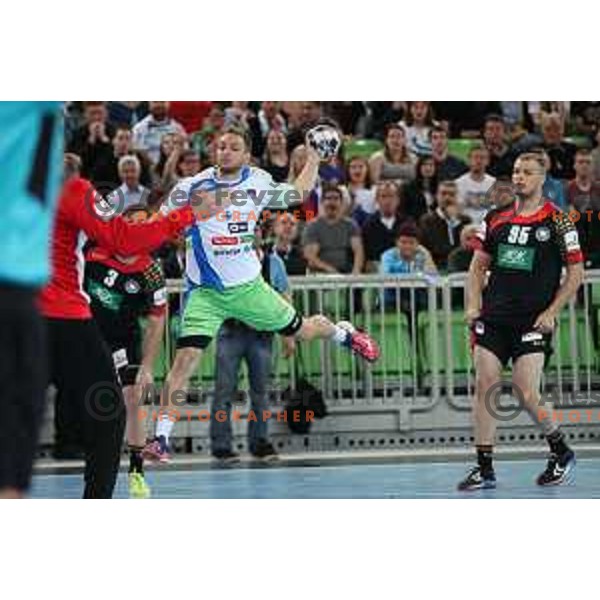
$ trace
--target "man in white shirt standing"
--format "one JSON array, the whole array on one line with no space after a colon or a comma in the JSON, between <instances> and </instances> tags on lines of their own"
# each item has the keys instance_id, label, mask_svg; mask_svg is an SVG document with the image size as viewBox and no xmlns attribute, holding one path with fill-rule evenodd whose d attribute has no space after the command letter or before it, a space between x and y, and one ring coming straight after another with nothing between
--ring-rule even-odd
<instances>
[{"instance_id":1,"label":"man in white shirt standing","mask_svg":"<svg viewBox=\"0 0 600 600\"><path fill-rule=\"evenodd\" d=\"M157 163L160 157L160 143L162 138L165 134L174 133L182 135L185 139L186 132L180 123L169 117L168 113L169 107L169 102L161 101L149 101L149 108L150 113L143 119L133 127L133 145L136 150L145 151L153 164Z\"/></svg>"},{"instance_id":2,"label":"man in white shirt standing","mask_svg":"<svg viewBox=\"0 0 600 600\"><path fill-rule=\"evenodd\" d=\"M122 185L108 195L107 200L113 208L115 214L121 214L131 206L138 205L147 205L150 192L149 189L140 184L141 165L136 155L125 155L119 159L118 166L118 172Z\"/></svg>"},{"instance_id":3,"label":"man in white shirt standing","mask_svg":"<svg viewBox=\"0 0 600 600\"><path fill-rule=\"evenodd\" d=\"M485 172L489 164L489 153L486 147L482 144L471 147L469 154L469 171L455 180L457 191L458 203L464 214L470 217L473 222L478 225L482 222L485 215L491 206L488 196L489 191L496 181L494 177Z\"/></svg>"}]
</instances>

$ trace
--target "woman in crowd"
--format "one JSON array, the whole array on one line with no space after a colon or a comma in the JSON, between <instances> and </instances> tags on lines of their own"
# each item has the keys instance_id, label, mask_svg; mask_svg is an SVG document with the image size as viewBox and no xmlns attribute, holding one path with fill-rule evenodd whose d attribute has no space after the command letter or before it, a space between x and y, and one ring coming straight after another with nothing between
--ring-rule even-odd
<instances>
[{"instance_id":1,"label":"woman in crowd","mask_svg":"<svg viewBox=\"0 0 600 600\"><path fill-rule=\"evenodd\" d=\"M431 152L431 148L429 138L431 128L434 124L432 113L431 102L417 101L415 102L408 102L408 109L405 121L400 123L405 127L409 151L417 155L427 154Z\"/></svg>"},{"instance_id":2,"label":"woman in crowd","mask_svg":"<svg viewBox=\"0 0 600 600\"><path fill-rule=\"evenodd\" d=\"M374 153L369 162L371 180L375 184L382 180L393 180L401 184L414 180L415 174L415 168L416 158L408 151L406 130L403 126L397 123L391 123L386 126L385 135L384 150Z\"/></svg>"},{"instance_id":3,"label":"woman in crowd","mask_svg":"<svg viewBox=\"0 0 600 600\"><path fill-rule=\"evenodd\" d=\"M350 159L346 166L346 185L350 198L350 212L351 216L359 226L362 226L371 215L376 211L375 194L371 186L368 161L365 158L356 156Z\"/></svg>"},{"instance_id":4,"label":"woman in crowd","mask_svg":"<svg viewBox=\"0 0 600 600\"><path fill-rule=\"evenodd\" d=\"M438 182L435 162L431 156L422 156L417 160L416 173L416 177L413 181L406 185L402 191L406 213L413 217L417 223L421 216L434 208Z\"/></svg>"},{"instance_id":5,"label":"woman in crowd","mask_svg":"<svg viewBox=\"0 0 600 600\"><path fill-rule=\"evenodd\" d=\"M263 160L263 168L272 175L275 182L283 182L287 180L290 169L290 158L287 149L287 139L282 130L271 129L267 135L265 152Z\"/></svg>"}]
</instances>

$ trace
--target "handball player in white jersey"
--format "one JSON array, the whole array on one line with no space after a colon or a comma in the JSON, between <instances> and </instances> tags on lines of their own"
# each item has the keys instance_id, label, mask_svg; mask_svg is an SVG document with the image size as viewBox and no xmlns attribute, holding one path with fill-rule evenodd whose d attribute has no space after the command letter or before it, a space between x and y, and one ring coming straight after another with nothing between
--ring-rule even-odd
<instances>
[{"instance_id":1,"label":"handball player in white jersey","mask_svg":"<svg viewBox=\"0 0 600 600\"><path fill-rule=\"evenodd\" d=\"M145 447L144 457L166 463L169 459L169 439L174 423L169 417L170 395L187 388L190 377L196 372L203 351L216 335L224 320L234 318L259 331L276 332L284 336L295 336L301 340L329 339L373 363L379 356L378 344L366 333L356 330L347 323L334 324L323 315L303 317L262 279L260 263L253 249L253 235L261 212L266 209L284 209L299 205L316 183L320 161L328 159L339 150L339 135L330 125L320 125L307 133L308 161L293 184L274 182L269 173L249 165L251 155L249 138L244 129L233 127L226 129L219 139L217 149L217 166L206 169L194 177L181 180L171 193L163 208L163 213L190 204L196 214L196 222L186 230L186 286L185 303L175 359L166 381L154 440Z\"/></svg>"}]
</instances>

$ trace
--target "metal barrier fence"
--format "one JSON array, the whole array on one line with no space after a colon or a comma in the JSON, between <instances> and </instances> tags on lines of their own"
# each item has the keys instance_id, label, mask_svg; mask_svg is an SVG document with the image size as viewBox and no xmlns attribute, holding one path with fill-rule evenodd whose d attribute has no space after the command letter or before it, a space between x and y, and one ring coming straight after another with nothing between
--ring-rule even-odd
<instances>
[{"instance_id":1,"label":"metal barrier fence","mask_svg":"<svg viewBox=\"0 0 600 600\"><path fill-rule=\"evenodd\" d=\"M323 392L329 411L329 417L314 423L309 436L292 436L285 423L273 420L270 426L270 435L277 448L285 452L405 448L414 449L457 447L466 448L472 440L471 411L474 378L469 343L469 332L464 320L464 273L435 279L364 276L311 276L291 279L295 306L305 315L323 313L334 321L347 320L368 330L380 343L382 354L380 360L371 366L329 341L300 342L294 360L281 358L280 341L276 335L270 391L274 413L281 404L282 391L295 384L297 375L303 375ZM554 352L546 367L543 378L543 390L562 412L569 439L580 442L600 441L600 369L600 271L588 271L579 295L561 313L554 339ZM188 409L208 409L214 388L215 343L211 343L191 384ZM196 421L178 423L173 441L176 452L208 453L210 449L208 423ZM527 415L521 412L499 424L498 443L540 444L540 436ZM168 318L163 350L156 366L155 379L158 384L165 378L175 353L178 317L172 314ZM236 449L244 450L247 423L243 419L232 424ZM573 408L594 408L593 419L575 421L568 416ZM52 414L50 410L42 437L42 447L52 444ZM183 293L182 281L168 281L170 298ZM250 409L247 399L235 407L244 414ZM242 375L237 388L247 390L247 376Z\"/></svg>"},{"instance_id":2,"label":"metal barrier fence","mask_svg":"<svg viewBox=\"0 0 600 600\"><path fill-rule=\"evenodd\" d=\"M270 389L275 395L295 380L296 374L300 372L323 390L325 397L332 406L348 406L395 403L406 397L418 398L427 397L430 403L444 397L451 403L468 404L474 388L469 335L464 319L464 295L465 273L435 278L404 278L375 275L355 276L312 276L291 278L295 306L305 315L320 313L335 321L348 320L358 327L364 327L379 341L382 353L381 359L372 366L360 361L338 346L327 341L300 342L295 360L283 360L277 343ZM558 401L562 401L565 394L589 393L600 389L600 356L599 333L600 299L600 271L588 271L580 293L561 313L554 338L554 352L547 365L543 381L543 390L556 392ZM214 346L207 351L194 383L204 390L210 390L214 371ZM169 329L165 338L165 351L159 377L165 374L173 357L177 318L172 315L167 321ZM183 293L182 281L169 280L169 294Z\"/></svg>"}]
</instances>

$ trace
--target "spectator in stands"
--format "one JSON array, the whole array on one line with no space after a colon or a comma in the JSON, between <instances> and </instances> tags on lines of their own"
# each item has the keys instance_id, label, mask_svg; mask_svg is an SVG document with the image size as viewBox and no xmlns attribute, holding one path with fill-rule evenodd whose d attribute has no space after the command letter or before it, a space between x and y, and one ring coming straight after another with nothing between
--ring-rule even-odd
<instances>
[{"instance_id":1,"label":"spectator in stands","mask_svg":"<svg viewBox=\"0 0 600 600\"><path fill-rule=\"evenodd\" d=\"M147 187L152 186L151 174L148 160L143 153L132 151L132 135L130 129L125 126L118 126L110 144L102 143L97 143L93 161L84 175L92 181L100 193L105 193L115 190L121 183L118 170L119 159L126 155L135 154L140 162L141 168L140 182Z\"/></svg>"},{"instance_id":2,"label":"spectator in stands","mask_svg":"<svg viewBox=\"0 0 600 600\"><path fill-rule=\"evenodd\" d=\"M315 273L350 274L360 274L364 264L364 251L359 229L352 220L344 216L342 191L339 187L332 186L323 188L322 214L306 226L303 236L304 255L310 270Z\"/></svg>"},{"instance_id":3,"label":"spectator in stands","mask_svg":"<svg viewBox=\"0 0 600 600\"><path fill-rule=\"evenodd\" d=\"M402 225L396 233L393 246L385 251L381 256L379 272L384 275L391 275L399 277L427 275L432 276L437 275L437 270L430 253L418 243L418 229L412 221ZM426 307L427 293L425 289L417 289L414 294L415 306L411 307L412 300L410 290L405 289L400 292L400 309L404 312L410 312L412 308L418 310ZM385 308L395 309L397 300L396 290L387 288L384 293Z\"/></svg>"},{"instance_id":4,"label":"spectator in stands","mask_svg":"<svg viewBox=\"0 0 600 600\"><path fill-rule=\"evenodd\" d=\"M416 155L431 154L430 133L431 129L434 125L431 102L421 101L408 102L406 119L401 124L405 127L409 151Z\"/></svg>"},{"instance_id":5,"label":"spectator in stands","mask_svg":"<svg viewBox=\"0 0 600 600\"><path fill-rule=\"evenodd\" d=\"M423 216L419 222L422 243L431 253L438 270L445 271L447 266L447 260L451 251L459 245L460 239L460 233L463 227L470 222L469 218L461 214L458 203L456 184L452 181L441 181L438 187L437 196L437 207L434 211Z\"/></svg>"},{"instance_id":6,"label":"spectator in stands","mask_svg":"<svg viewBox=\"0 0 600 600\"><path fill-rule=\"evenodd\" d=\"M202 128L191 136L190 145L200 157L203 163L216 164L210 159L212 142L217 138L219 133L224 126L225 118L224 108L218 103L214 103L211 108L209 113L203 124Z\"/></svg>"},{"instance_id":7,"label":"spectator in stands","mask_svg":"<svg viewBox=\"0 0 600 600\"><path fill-rule=\"evenodd\" d=\"M407 221L412 221L414 226L416 222L402 213L400 205L400 191L398 185L392 181L383 181L376 186L376 199L377 211L367 220L362 229L362 237L365 250L366 272L377 272L379 262L384 251L393 247L399 230Z\"/></svg>"},{"instance_id":8,"label":"spectator in stands","mask_svg":"<svg viewBox=\"0 0 600 600\"><path fill-rule=\"evenodd\" d=\"M240 126L248 131L251 141L251 146L252 156L260 159L264 152L264 145L259 123L256 114L250 107L250 102L246 101L232 101L231 106L225 109L225 127L232 125Z\"/></svg>"},{"instance_id":9,"label":"spectator in stands","mask_svg":"<svg viewBox=\"0 0 600 600\"><path fill-rule=\"evenodd\" d=\"M124 102L112 101L107 103L108 121L120 125L126 125L129 129L143 119L148 113L148 102L140 101L126 101Z\"/></svg>"},{"instance_id":10,"label":"spectator in stands","mask_svg":"<svg viewBox=\"0 0 600 600\"><path fill-rule=\"evenodd\" d=\"M366 114L366 110L363 102L359 101L337 101L333 102L323 102L323 114L337 123L340 130L344 135L354 135L359 127L359 124L363 121Z\"/></svg>"},{"instance_id":11,"label":"spectator in stands","mask_svg":"<svg viewBox=\"0 0 600 600\"><path fill-rule=\"evenodd\" d=\"M370 112L369 124L367 128L370 136L380 140L385 139L385 127L390 123L400 123L406 114L406 102L402 101L387 101L385 102L367 102Z\"/></svg>"},{"instance_id":12,"label":"spectator in stands","mask_svg":"<svg viewBox=\"0 0 600 600\"><path fill-rule=\"evenodd\" d=\"M596 146L591 154L592 158L593 166L594 180L600 180L600 129L596 135Z\"/></svg>"},{"instance_id":13,"label":"spectator in stands","mask_svg":"<svg viewBox=\"0 0 600 600\"><path fill-rule=\"evenodd\" d=\"M570 112L571 118L574 123L575 134L585 135L592 141L599 131L600 133L600 101L587 102L581 102L575 101L571 103Z\"/></svg>"},{"instance_id":14,"label":"spectator in stands","mask_svg":"<svg viewBox=\"0 0 600 600\"><path fill-rule=\"evenodd\" d=\"M157 163L160 157L160 147L163 136L170 133L177 133L185 137L186 135L184 128L176 121L168 116L169 102L159 101L149 101L149 108L150 113L143 119L133 127L133 145L135 149L145 151L153 164Z\"/></svg>"},{"instance_id":15,"label":"spectator in stands","mask_svg":"<svg viewBox=\"0 0 600 600\"><path fill-rule=\"evenodd\" d=\"M452 250L448 257L448 273L464 272L468 272L477 242L478 225L472 224L468 224L461 229L460 240L460 246Z\"/></svg>"},{"instance_id":16,"label":"spectator in stands","mask_svg":"<svg viewBox=\"0 0 600 600\"><path fill-rule=\"evenodd\" d=\"M76 154L80 156L82 160L82 167L84 171L93 164L93 155L94 151L92 147L99 143L109 144L114 134L114 127L108 121L108 117L105 102L99 101L87 101L83 103L84 120L84 124L75 131L68 147L68 152Z\"/></svg>"},{"instance_id":17,"label":"spectator in stands","mask_svg":"<svg viewBox=\"0 0 600 600\"><path fill-rule=\"evenodd\" d=\"M438 184L438 180L435 162L431 156L420 156L417 162L415 180L403 187L402 192L403 202L405 209L407 215L412 217L417 222L427 212L435 209L436 195Z\"/></svg>"},{"instance_id":18,"label":"spectator in stands","mask_svg":"<svg viewBox=\"0 0 600 600\"><path fill-rule=\"evenodd\" d=\"M393 180L399 183L411 182L415 177L416 158L408 151L406 131L404 127L397 123L389 123L385 129L385 133L384 150L374 153L369 162L371 179L374 184L382 180Z\"/></svg>"},{"instance_id":19,"label":"spectator in stands","mask_svg":"<svg viewBox=\"0 0 600 600\"><path fill-rule=\"evenodd\" d=\"M508 142L505 123L503 118L498 115L490 115L486 118L483 130L483 136L485 145L489 153L489 160L488 173L494 177L501 179L510 179L512 175L513 164L517 154L512 150Z\"/></svg>"},{"instance_id":20,"label":"spectator in stands","mask_svg":"<svg viewBox=\"0 0 600 600\"><path fill-rule=\"evenodd\" d=\"M467 172L468 168L466 164L459 159L448 154L448 135L445 129L439 126L434 126L431 130L431 139L432 155L435 162L439 181L449 180L453 180Z\"/></svg>"},{"instance_id":21,"label":"spectator in stands","mask_svg":"<svg viewBox=\"0 0 600 600\"><path fill-rule=\"evenodd\" d=\"M581 148L576 151L574 164L575 176L566 186L566 198L568 207L578 211L582 213L589 209L596 210L600 210L600 204L597 204L600 199L600 181L594 181L592 158L590 150Z\"/></svg>"},{"instance_id":22,"label":"spectator in stands","mask_svg":"<svg viewBox=\"0 0 600 600\"><path fill-rule=\"evenodd\" d=\"M140 180L141 166L138 158L134 155L128 155L123 157L119 160L118 167L119 175L122 182L121 186L107 196L107 200L114 209L114 214L121 214L129 207L135 205L148 205L148 198L150 190L141 185Z\"/></svg>"},{"instance_id":23,"label":"spectator in stands","mask_svg":"<svg viewBox=\"0 0 600 600\"><path fill-rule=\"evenodd\" d=\"M303 144L306 131L311 127L317 124L322 115L321 103L317 101L310 101L306 102L301 102L298 113L298 119L295 127L289 131L287 140L288 146L288 150L290 153L298 146Z\"/></svg>"},{"instance_id":24,"label":"spectator in stands","mask_svg":"<svg viewBox=\"0 0 600 600\"><path fill-rule=\"evenodd\" d=\"M544 198L549 200L562 209L566 208L565 188L563 182L555 178L550 174L551 164L550 157L544 149L540 147L534 147L531 151L538 153L543 157L547 174L543 186L542 194Z\"/></svg>"},{"instance_id":25,"label":"spectator in stands","mask_svg":"<svg viewBox=\"0 0 600 600\"><path fill-rule=\"evenodd\" d=\"M290 158L287 149L287 139L285 133L280 129L273 129L268 132L266 140L266 146L262 165L265 170L270 173L276 182L283 182L287 180L290 168Z\"/></svg>"},{"instance_id":26,"label":"spectator in stands","mask_svg":"<svg viewBox=\"0 0 600 600\"><path fill-rule=\"evenodd\" d=\"M196 176L200 171L202 166L198 156L192 149L186 149L181 154L177 166L177 172L178 178L184 178Z\"/></svg>"},{"instance_id":27,"label":"spectator in stands","mask_svg":"<svg viewBox=\"0 0 600 600\"><path fill-rule=\"evenodd\" d=\"M283 261L285 265L287 273L292 276L296 276L305 275L307 270L307 263L300 242L298 223L293 214L287 213L279 213L275 219L274 226L275 241L273 249Z\"/></svg>"},{"instance_id":28,"label":"spectator in stands","mask_svg":"<svg viewBox=\"0 0 600 600\"><path fill-rule=\"evenodd\" d=\"M575 224L577 228L587 267L600 265L600 181L593 178L591 151L585 149L580 149L576 151L574 168L576 173L575 178L566 185L566 197L569 211L577 211L580 216Z\"/></svg>"},{"instance_id":29,"label":"spectator in stands","mask_svg":"<svg viewBox=\"0 0 600 600\"><path fill-rule=\"evenodd\" d=\"M497 179L486 173L486 169L489 163L489 153L486 147L482 144L478 144L471 147L469 154L469 172L456 179L457 192L458 202L462 213L470 217L473 223L479 225L482 221L486 213L491 207L491 203L488 192Z\"/></svg>"},{"instance_id":30,"label":"spectator in stands","mask_svg":"<svg viewBox=\"0 0 600 600\"><path fill-rule=\"evenodd\" d=\"M261 101L261 107L258 113L258 119L262 138L266 140L268 134L272 129L279 130L286 134L287 129L285 119L280 110L280 103L276 101Z\"/></svg>"},{"instance_id":31,"label":"spectator in stands","mask_svg":"<svg viewBox=\"0 0 600 600\"><path fill-rule=\"evenodd\" d=\"M209 114L213 105L213 101L174 101L169 103L169 114L174 120L180 123L187 133L189 135L201 130L205 120Z\"/></svg>"},{"instance_id":32,"label":"spectator in stands","mask_svg":"<svg viewBox=\"0 0 600 600\"><path fill-rule=\"evenodd\" d=\"M549 156L551 165L550 170L550 175L556 179L567 180L571 179L575 176L574 167L574 160L576 149L576 145L563 141L564 131L564 123L560 116L556 113L551 113L543 116L542 123L543 147Z\"/></svg>"},{"instance_id":33,"label":"spectator in stands","mask_svg":"<svg viewBox=\"0 0 600 600\"><path fill-rule=\"evenodd\" d=\"M497 114L501 112L501 107L500 102L493 101L473 102L467 102L446 101L442 102L433 102L433 109L437 120L443 123L447 123L447 130L449 135L454 138L478 138L483 127L486 116L492 113Z\"/></svg>"},{"instance_id":34,"label":"spectator in stands","mask_svg":"<svg viewBox=\"0 0 600 600\"><path fill-rule=\"evenodd\" d=\"M195 151L184 148L180 140L176 137L174 143L174 148L165 164L161 180L157 183L157 187L164 190L170 190L181 178L192 177L199 173L201 169L201 163L199 158Z\"/></svg>"},{"instance_id":35,"label":"spectator in stands","mask_svg":"<svg viewBox=\"0 0 600 600\"><path fill-rule=\"evenodd\" d=\"M361 228L369 217L376 212L375 194L371 186L368 161L363 157L357 156L350 159L346 166L346 177L347 187L350 198L350 215Z\"/></svg>"},{"instance_id":36,"label":"spectator in stands","mask_svg":"<svg viewBox=\"0 0 600 600\"><path fill-rule=\"evenodd\" d=\"M462 230L460 236L460 246L451 251L448 257L448 273L464 273L468 272L477 242L477 235L479 227L473 224L468 224ZM460 310L464 309L465 291L465 287L451 287L451 305L454 310Z\"/></svg>"},{"instance_id":37,"label":"spectator in stands","mask_svg":"<svg viewBox=\"0 0 600 600\"><path fill-rule=\"evenodd\" d=\"M256 418L248 420L247 434L248 450L255 458L267 462L279 458L273 446L268 440L268 420L263 416L269 408L268 382L273 365L273 343L274 333L257 331L237 319L227 319L220 328L216 339L215 392L211 410L210 434L212 455L224 465L239 461L239 456L233 449L231 409L237 394L241 363L244 359L248 373L251 408ZM257 254L262 266L262 279L291 303L291 290L284 264L277 254L257 249ZM283 357L288 358L295 352L295 342L293 337L283 337Z\"/></svg>"},{"instance_id":38,"label":"spectator in stands","mask_svg":"<svg viewBox=\"0 0 600 600\"><path fill-rule=\"evenodd\" d=\"M177 179L176 168L182 154L187 148L186 140L180 134L174 133L170 133L163 136L160 143L160 148L159 159L153 170L154 185L165 189L174 185Z\"/></svg>"}]
</instances>

